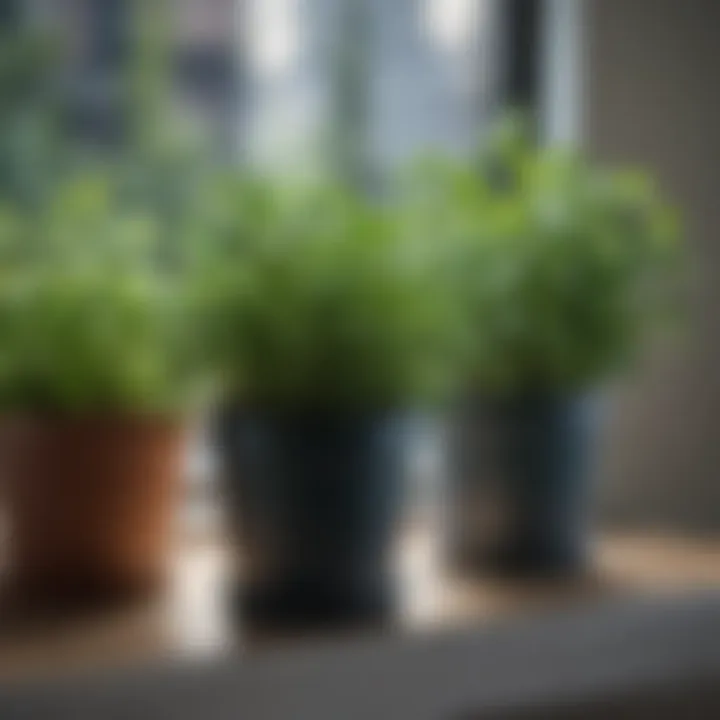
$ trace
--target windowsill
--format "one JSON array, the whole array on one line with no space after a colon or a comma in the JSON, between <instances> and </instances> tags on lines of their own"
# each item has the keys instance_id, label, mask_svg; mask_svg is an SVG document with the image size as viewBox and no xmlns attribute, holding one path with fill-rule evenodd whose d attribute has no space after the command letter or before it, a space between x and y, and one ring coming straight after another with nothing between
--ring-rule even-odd
<instances>
[{"instance_id":1,"label":"windowsill","mask_svg":"<svg viewBox=\"0 0 720 720\"><path fill-rule=\"evenodd\" d=\"M52 624L13 624L8 634L0 629L0 678L31 678L138 665L152 664L168 659L190 659L211 658L249 647L249 639L240 631L233 632L225 601L233 564L227 542L221 537L217 513L199 511L179 540L172 562L167 591L150 604L91 618ZM440 628L477 624L579 603L592 603L609 596L674 592L720 585L720 541L693 541L661 535L606 535L598 542L594 578L575 584L522 585L489 579L464 582L442 576L433 536L426 525L418 525L405 531L397 559L398 594L400 610L399 630L403 632L428 632Z\"/></svg>"}]
</instances>

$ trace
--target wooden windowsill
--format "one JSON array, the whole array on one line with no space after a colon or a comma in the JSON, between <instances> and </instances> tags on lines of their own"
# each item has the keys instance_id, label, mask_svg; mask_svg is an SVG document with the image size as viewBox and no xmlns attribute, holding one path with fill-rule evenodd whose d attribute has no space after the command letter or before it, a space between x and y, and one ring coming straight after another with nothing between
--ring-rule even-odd
<instances>
[{"instance_id":1,"label":"wooden windowsill","mask_svg":"<svg viewBox=\"0 0 720 720\"><path fill-rule=\"evenodd\" d=\"M248 639L231 622L227 604L229 582L233 578L234 564L227 544L216 533L204 532L180 539L174 556L167 590L153 602L88 618L49 622L5 619L0 625L0 679L46 677L64 673L149 664L169 658L217 657L249 646ZM421 527L409 529L402 541L397 563L398 594L401 611L398 629L403 632L429 632L441 628L475 625L520 614L543 613L543 609L593 603L609 596L670 593L720 586L720 541L696 541L661 535L604 535L597 543L595 569L593 576L579 583L518 584L485 578L472 581L446 577L441 570L432 534Z\"/></svg>"}]
</instances>

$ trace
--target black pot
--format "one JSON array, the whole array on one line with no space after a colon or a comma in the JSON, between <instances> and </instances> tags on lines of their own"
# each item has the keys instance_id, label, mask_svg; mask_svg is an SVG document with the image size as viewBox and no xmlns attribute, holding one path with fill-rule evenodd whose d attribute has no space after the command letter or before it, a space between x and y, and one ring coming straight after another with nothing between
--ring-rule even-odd
<instances>
[{"instance_id":1,"label":"black pot","mask_svg":"<svg viewBox=\"0 0 720 720\"><path fill-rule=\"evenodd\" d=\"M396 415L308 411L272 412L232 407L222 413L218 429L224 479L231 517L242 556L243 576L238 595L242 616L253 625L305 626L386 621L392 613L393 599L390 554L402 493L408 434L406 418Z\"/></svg>"},{"instance_id":2,"label":"black pot","mask_svg":"<svg viewBox=\"0 0 720 720\"><path fill-rule=\"evenodd\" d=\"M596 402L585 396L529 394L502 399L474 398L456 412L450 437L451 446L450 517L448 527L452 561L463 570L492 570L502 573L521 575L572 575L586 570L590 534L589 511L591 491L592 452L596 421Z\"/></svg>"}]
</instances>

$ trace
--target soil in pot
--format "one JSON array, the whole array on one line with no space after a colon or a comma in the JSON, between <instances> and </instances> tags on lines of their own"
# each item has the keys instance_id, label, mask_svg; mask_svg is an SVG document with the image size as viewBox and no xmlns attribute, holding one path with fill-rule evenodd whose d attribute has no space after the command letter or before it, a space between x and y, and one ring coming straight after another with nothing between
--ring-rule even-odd
<instances>
[{"instance_id":1,"label":"soil in pot","mask_svg":"<svg viewBox=\"0 0 720 720\"><path fill-rule=\"evenodd\" d=\"M29 602L58 605L113 601L146 595L162 583L166 569L182 460L183 434L180 423L153 418L104 416L100 417L6 417L0 428L0 472L9 522L9 573L13 592Z\"/></svg>"}]
</instances>

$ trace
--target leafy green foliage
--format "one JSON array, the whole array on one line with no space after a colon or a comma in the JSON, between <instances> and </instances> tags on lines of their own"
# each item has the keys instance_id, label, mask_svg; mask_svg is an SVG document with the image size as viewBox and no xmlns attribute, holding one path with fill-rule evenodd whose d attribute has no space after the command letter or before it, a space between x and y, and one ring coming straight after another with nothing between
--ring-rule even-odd
<instances>
[{"instance_id":1,"label":"leafy green foliage","mask_svg":"<svg viewBox=\"0 0 720 720\"><path fill-rule=\"evenodd\" d=\"M174 410L186 400L193 378L190 332L185 319L187 301L182 273L167 270L157 249L157 221L151 215L135 212L120 204L108 178L90 175L74 179L56 189L52 199L35 216L15 215L5 209L0 218L0 403L11 409L49 411L94 411L162 412Z\"/></svg>"},{"instance_id":2,"label":"leafy green foliage","mask_svg":"<svg viewBox=\"0 0 720 720\"><path fill-rule=\"evenodd\" d=\"M571 389L590 383L626 363L655 319L664 316L672 299L671 273L677 258L677 223L672 211L663 204L651 180L643 173L610 171L594 168L578 156L552 149L535 149L515 124L503 126L467 167L447 161L426 162L414 175L407 211L414 233L430 234L446 247L445 268L455 279L464 302L472 331L467 343L468 365L475 385L489 392Z\"/></svg>"},{"instance_id":3,"label":"leafy green foliage","mask_svg":"<svg viewBox=\"0 0 720 720\"><path fill-rule=\"evenodd\" d=\"M0 333L0 404L5 407L51 411L165 411L183 404L194 384L197 354L193 339L185 280L185 228L191 225L211 168L205 154L177 129L170 102L171 51L166 38L170 29L160 3L133 2L137 18L130 28L131 67L117 68L117 77L107 79L108 97L122 119L123 137L106 145L91 144L65 121L70 99L58 79L64 65L58 44L23 28L12 37L0 37Z\"/></svg>"},{"instance_id":4,"label":"leafy green foliage","mask_svg":"<svg viewBox=\"0 0 720 720\"><path fill-rule=\"evenodd\" d=\"M234 181L227 190L237 201L231 213L216 212L212 243L199 261L198 300L208 349L221 372L224 388L249 402L276 405L383 407L436 397L445 390L451 377L448 338L452 326L451 295L437 280L430 252L423 252L419 244L403 242L392 213L336 188L272 187L256 180Z\"/></svg>"}]
</instances>

